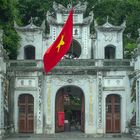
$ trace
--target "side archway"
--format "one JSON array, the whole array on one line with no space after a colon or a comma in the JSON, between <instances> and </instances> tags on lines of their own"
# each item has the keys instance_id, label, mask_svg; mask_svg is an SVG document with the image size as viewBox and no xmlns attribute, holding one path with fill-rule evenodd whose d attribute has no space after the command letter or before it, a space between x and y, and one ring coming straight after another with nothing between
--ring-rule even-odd
<instances>
[{"instance_id":1,"label":"side archway","mask_svg":"<svg viewBox=\"0 0 140 140\"><path fill-rule=\"evenodd\" d=\"M115 94L111 94L107 96L106 99L106 133L120 133L121 129L121 99L120 95Z\"/></svg>"},{"instance_id":2,"label":"side archway","mask_svg":"<svg viewBox=\"0 0 140 140\"><path fill-rule=\"evenodd\" d=\"M21 94L18 98L18 105L19 109L18 116L19 133L33 133L34 131L34 97L32 95L28 94Z\"/></svg>"}]
</instances>

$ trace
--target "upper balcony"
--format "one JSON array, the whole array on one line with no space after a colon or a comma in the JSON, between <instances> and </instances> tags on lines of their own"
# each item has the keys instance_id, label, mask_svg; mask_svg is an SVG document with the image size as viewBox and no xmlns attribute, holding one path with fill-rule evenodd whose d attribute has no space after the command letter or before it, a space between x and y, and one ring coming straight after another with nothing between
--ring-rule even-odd
<instances>
[{"instance_id":1,"label":"upper balcony","mask_svg":"<svg viewBox=\"0 0 140 140\"><path fill-rule=\"evenodd\" d=\"M117 71L124 70L133 70L134 68L133 64L132 64L131 60L124 60L126 59L121 60L117 59L117 60L112 59L114 60L108 59L110 60L104 59L88 59L90 60L84 59L76 59L78 60L70 59L62 59L57 65L52 71L52 72L58 70L68 70L66 71L73 70L93 70L97 71L99 70L103 71L114 70L119 70ZM41 60L9 60L11 61L7 61L7 70L10 71L43 71L43 61Z\"/></svg>"}]
</instances>

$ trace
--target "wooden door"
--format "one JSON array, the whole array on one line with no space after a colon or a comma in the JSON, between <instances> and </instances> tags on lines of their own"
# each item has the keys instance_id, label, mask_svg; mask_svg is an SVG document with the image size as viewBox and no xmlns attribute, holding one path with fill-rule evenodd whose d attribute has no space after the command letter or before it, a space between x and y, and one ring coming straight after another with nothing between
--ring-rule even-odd
<instances>
[{"instance_id":1,"label":"wooden door","mask_svg":"<svg viewBox=\"0 0 140 140\"><path fill-rule=\"evenodd\" d=\"M82 95L82 102L81 115L81 131L84 132L85 126L85 103L83 93Z\"/></svg>"},{"instance_id":2,"label":"wooden door","mask_svg":"<svg viewBox=\"0 0 140 140\"><path fill-rule=\"evenodd\" d=\"M34 125L34 100L32 95L22 94L24 95L20 95L19 100L19 133L33 133Z\"/></svg>"},{"instance_id":3,"label":"wooden door","mask_svg":"<svg viewBox=\"0 0 140 140\"><path fill-rule=\"evenodd\" d=\"M117 95L109 95L108 97L107 95L106 102L106 132L109 133L119 133L120 131L120 97Z\"/></svg>"},{"instance_id":4,"label":"wooden door","mask_svg":"<svg viewBox=\"0 0 140 140\"><path fill-rule=\"evenodd\" d=\"M55 116L55 128L56 132L64 132L64 126L60 126L58 122L59 121L58 118L58 113L60 112L64 112L64 94L63 90L59 90L56 96L56 105L55 109L56 107Z\"/></svg>"}]
</instances>

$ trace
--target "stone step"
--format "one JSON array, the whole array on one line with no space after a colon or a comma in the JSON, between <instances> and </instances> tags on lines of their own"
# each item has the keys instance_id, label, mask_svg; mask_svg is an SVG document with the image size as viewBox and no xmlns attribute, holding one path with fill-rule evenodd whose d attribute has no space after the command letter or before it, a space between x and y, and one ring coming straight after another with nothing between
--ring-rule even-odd
<instances>
[{"instance_id":1,"label":"stone step","mask_svg":"<svg viewBox=\"0 0 140 140\"><path fill-rule=\"evenodd\" d=\"M89 138L102 137L111 138L109 137L118 138L122 137L126 137L129 135L124 135L124 134L122 135L121 133L115 134L87 134L80 132L63 132L63 133L47 134L13 134L8 137L13 138Z\"/></svg>"}]
</instances>

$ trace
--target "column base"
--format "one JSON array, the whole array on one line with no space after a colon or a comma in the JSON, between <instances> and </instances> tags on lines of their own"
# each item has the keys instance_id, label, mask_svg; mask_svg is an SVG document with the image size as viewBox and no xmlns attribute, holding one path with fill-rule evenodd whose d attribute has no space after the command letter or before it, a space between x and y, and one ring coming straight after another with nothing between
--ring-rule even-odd
<instances>
[{"instance_id":1,"label":"column base","mask_svg":"<svg viewBox=\"0 0 140 140\"><path fill-rule=\"evenodd\" d=\"M4 138L4 129L0 129L0 140L3 140Z\"/></svg>"},{"instance_id":2,"label":"column base","mask_svg":"<svg viewBox=\"0 0 140 140\"><path fill-rule=\"evenodd\" d=\"M135 138L140 139L140 127L134 126L130 127L130 130L129 131L131 135Z\"/></svg>"}]
</instances>

